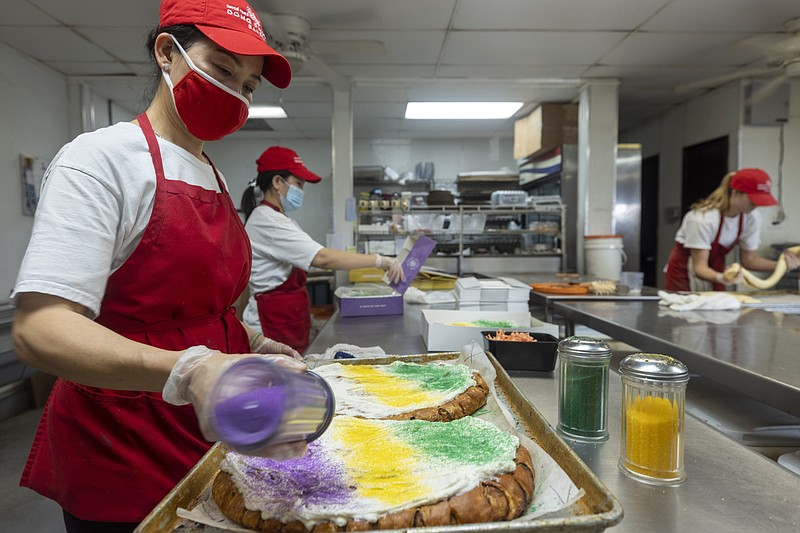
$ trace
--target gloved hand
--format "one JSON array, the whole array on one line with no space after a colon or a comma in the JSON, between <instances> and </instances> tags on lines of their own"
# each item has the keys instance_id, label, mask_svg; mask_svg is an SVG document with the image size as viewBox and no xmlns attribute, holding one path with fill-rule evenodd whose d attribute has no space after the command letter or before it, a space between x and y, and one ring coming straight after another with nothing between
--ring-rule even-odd
<instances>
[{"instance_id":1,"label":"gloved hand","mask_svg":"<svg viewBox=\"0 0 800 533\"><path fill-rule=\"evenodd\" d=\"M387 257L377 254L376 255L375 267L383 269L387 274L391 282L396 283L400 281L400 280L405 281L405 275L403 271L401 262L395 258Z\"/></svg>"},{"instance_id":2,"label":"gloved hand","mask_svg":"<svg viewBox=\"0 0 800 533\"><path fill-rule=\"evenodd\" d=\"M799 257L793 253L786 251L782 252L787 265L787 270L791 271L796 269L800 267L800 257Z\"/></svg>"},{"instance_id":3,"label":"gloved hand","mask_svg":"<svg viewBox=\"0 0 800 533\"><path fill-rule=\"evenodd\" d=\"M250 345L252 353L259 354L281 354L286 355L298 360L303 360L302 355L297 351L291 347L285 344L266 337L259 333L252 336L250 340Z\"/></svg>"},{"instance_id":4,"label":"gloved hand","mask_svg":"<svg viewBox=\"0 0 800 533\"><path fill-rule=\"evenodd\" d=\"M728 286L733 286L742 283L744 280L744 272L740 269L734 278L730 279L726 277L724 273L716 273L716 283L722 284Z\"/></svg>"},{"instance_id":5,"label":"gloved hand","mask_svg":"<svg viewBox=\"0 0 800 533\"><path fill-rule=\"evenodd\" d=\"M193 346L185 351L175 363L162 391L163 400L173 405L181 405L192 404L198 419L203 436L210 441L217 441L218 437L210 423L212 406L209 401L210 394L219 378L235 361L254 356L247 354L226 354L210 349L205 346ZM307 444L303 441L273 445L251 453L251 454L278 459L303 456ZM292 371L304 372L308 369L304 363L283 355L260 355L259 357Z\"/></svg>"}]
</instances>

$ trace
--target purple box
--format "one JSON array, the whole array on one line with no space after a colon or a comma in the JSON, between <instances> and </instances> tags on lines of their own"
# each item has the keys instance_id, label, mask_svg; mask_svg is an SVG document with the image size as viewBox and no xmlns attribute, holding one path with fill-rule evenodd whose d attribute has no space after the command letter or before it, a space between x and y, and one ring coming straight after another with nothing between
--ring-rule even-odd
<instances>
[{"instance_id":1,"label":"purple box","mask_svg":"<svg viewBox=\"0 0 800 533\"><path fill-rule=\"evenodd\" d=\"M403 295L398 293L382 296L337 296L340 316L344 317L386 315L401 315L404 311Z\"/></svg>"},{"instance_id":2,"label":"purple box","mask_svg":"<svg viewBox=\"0 0 800 533\"><path fill-rule=\"evenodd\" d=\"M387 315L401 315L404 311L403 295L435 247L436 241L421 235L408 237L398 257L402 262L406 281L387 286L378 284L360 284L338 288L335 293L338 302L340 317Z\"/></svg>"}]
</instances>

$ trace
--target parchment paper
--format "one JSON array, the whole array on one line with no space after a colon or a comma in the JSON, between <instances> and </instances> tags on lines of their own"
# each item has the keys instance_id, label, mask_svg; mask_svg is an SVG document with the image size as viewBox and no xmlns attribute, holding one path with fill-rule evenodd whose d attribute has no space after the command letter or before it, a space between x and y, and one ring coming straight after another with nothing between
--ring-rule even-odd
<instances>
[{"instance_id":1,"label":"parchment paper","mask_svg":"<svg viewBox=\"0 0 800 533\"><path fill-rule=\"evenodd\" d=\"M584 492L576 486L553 458L533 441L517 431L515 422L510 410L503 400L498 397L495 388L496 372L482 348L475 342L462 348L460 357L444 362L448 364L464 364L479 372L490 387L490 394L485 405L472 416L491 422L520 438L520 443L528 450L531 455L535 472L534 500L523 515L513 521L528 521L547 515L560 515L566 513L570 507L580 499ZM178 509L177 514L182 518L224 531L251 532L228 519L221 512L211 496L209 484L200 497L197 504L192 510ZM316 360L315 365L335 362L330 360ZM374 348L365 350L371 357L375 355ZM402 355L387 356L402 360Z\"/></svg>"}]
</instances>

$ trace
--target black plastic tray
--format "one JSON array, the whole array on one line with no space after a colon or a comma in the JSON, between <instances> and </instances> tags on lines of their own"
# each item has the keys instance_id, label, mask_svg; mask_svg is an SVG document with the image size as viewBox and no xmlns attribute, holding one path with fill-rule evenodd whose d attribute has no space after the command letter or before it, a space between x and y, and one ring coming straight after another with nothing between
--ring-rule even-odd
<instances>
[{"instance_id":1,"label":"black plastic tray","mask_svg":"<svg viewBox=\"0 0 800 533\"><path fill-rule=\"evenodd\" d=\"M502 366L507 370L518 370L551 372L555 369L557 347L559 340L554 336L542 333L528 332L537 342L499 341L487 338L495 335L496 331L483 331L482 333L487 350L491 352Z\"/></svg>"}]
</instances>

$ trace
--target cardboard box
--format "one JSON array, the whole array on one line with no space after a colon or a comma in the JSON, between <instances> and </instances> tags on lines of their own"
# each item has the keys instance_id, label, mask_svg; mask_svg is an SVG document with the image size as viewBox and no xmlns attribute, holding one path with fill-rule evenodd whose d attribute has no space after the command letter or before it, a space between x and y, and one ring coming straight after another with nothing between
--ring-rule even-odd
<instances>
[{"instance_id":1,"label":"cardboard box","mask_svg":"<svg viewBox=\"0 0 800 533\"><path fill-rule=\"evenodd\" d=\"M514 129L514 145L513 156L517 159L531 158L560 145L577 143L578 137L578 104L548 103L539 106L528 115L516 121Z\"/></svg>"},{"instance_id":2,"label":"cardboard box","mask_svg":"<svg viewBox=\"0 0 800 533\"><path fill-rule=\"evenodd\" d=\"M436 241L422 235L414 235L407 238L397 258L401 261L406 280L387 285L375 284L364 284L337 288L335 293L339 306L340 317L360 316L389 315L403 314L404 308L403 295L410 285L435 247ZM383 281L387 281L385 277L381 269Z\"/></svg>"},{"instance_id":3,"label":"cardboard box","mask_svg":"<svg viewBox=\"0 0 800 533\"><path fill-rule=\"evenodd\" d=\"M381 283L385 273L382 269L376 268L361 268L348 271L350 283Z\"/></svg>"},{"instance_id":4,"label":"cardboard box","mask_svg":"<svg viewBox=\"0 0 800 533\"><path fill-rule=\"evenodd\" d=\"M335 293L339 307L340 316L345 317L403 314L404 308L403 295L397 292L389 286L377 284L361 284L356 286L338 287Z\"/></svg>"},{"instance_id":5,"label":"cardboard box","mask_svg":"<svg viewBox=\"0 0 800 533\"><path fill-rule=\"evenodd\" d=\"M524 302L526 306L530 297L530 286L514 278L505 277L495 278L479 279L472 277L459 278L456 284L456 296L461 303L478 302L485 303L490 302L495 303Z\"/></svg>"},{"instance_id":6,"label":"cardboard box","mask_svg":"<svg viewBox=\"0 0 800 533\"><path fill-rule=\"evenodd\" d=\"M488 311L482 310L454 310L422 309L421 334L426 345L428 351L458 351L464 346L474 341L480 346L484 345L482 332L493 328L482 325L453 325L458 323L467 324L477 321L489 321L493 322L508 321L515 322L519 326L502 328L508 331L524 331L549 334L558 337L559 329L557 325L543 322L531 317L529 312Z\"/></svg>"}]
</instances>

